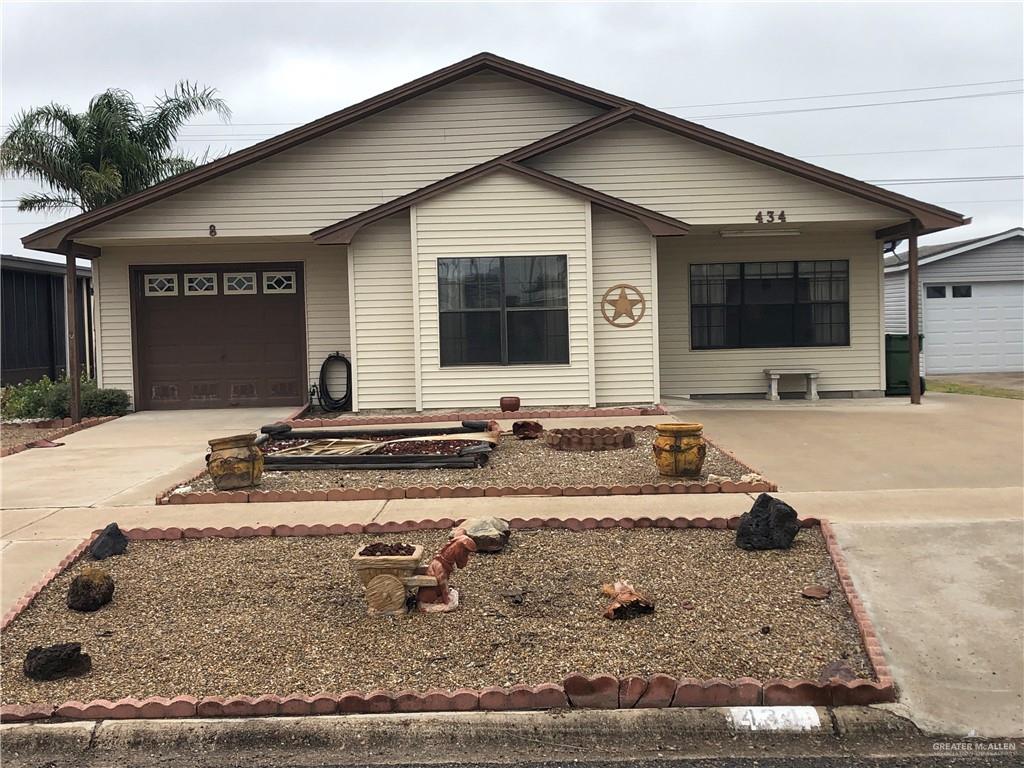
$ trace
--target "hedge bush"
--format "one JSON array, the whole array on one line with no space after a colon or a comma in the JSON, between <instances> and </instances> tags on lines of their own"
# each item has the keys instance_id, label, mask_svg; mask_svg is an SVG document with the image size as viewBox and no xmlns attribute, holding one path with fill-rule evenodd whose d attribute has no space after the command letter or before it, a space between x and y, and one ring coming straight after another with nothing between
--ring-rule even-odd
<instances>
[{"instance_id":1,"label":"hedge bush","mask_svg":"<svg viewBox=\"0 0 1024 768\"><path fill-rule=\"evenodd\" d=\"M5 419L64 418L70 416L70 384L65 378L55 382L45 377L39 381L4 387L0 398L0 414ZM81 383L81 407L83 417L120 416L127 413L130 405L128 395L120 390L98 388L95 382L83 377Z\"/></svg>"}]
</instances>

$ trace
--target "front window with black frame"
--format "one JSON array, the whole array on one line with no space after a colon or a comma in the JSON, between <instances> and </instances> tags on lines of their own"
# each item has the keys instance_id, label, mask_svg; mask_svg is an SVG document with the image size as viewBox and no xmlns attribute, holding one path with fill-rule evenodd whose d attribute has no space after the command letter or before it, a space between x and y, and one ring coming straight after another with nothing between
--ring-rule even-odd
<instances>
[{"instance_id":1,"label":"front window with black frame","mask_svg":"<svg viewBox=\"0 0 1024 768\"><path fill-rule=\"evenodd\" d=\"M837 346L849 346L849 263L839 260L697 264L690 265L691 349L706 349Z\"/></svg>"},{"instance_id":2,"label":"front window with black frame","mask_svg":"<svg viewBox=\"0 0 1024 768\"><path fill-rule=\"evenodd\" d=\"M567 263L565 255L543 256L450 258L438 260L440 360L442 366L541 364L567 364L569 360Z\"/></svg>"}]
</instances>

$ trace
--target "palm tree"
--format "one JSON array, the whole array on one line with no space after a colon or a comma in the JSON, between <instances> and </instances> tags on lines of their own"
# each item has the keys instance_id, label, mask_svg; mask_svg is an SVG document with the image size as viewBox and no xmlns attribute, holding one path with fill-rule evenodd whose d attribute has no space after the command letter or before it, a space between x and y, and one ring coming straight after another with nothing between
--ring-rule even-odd
<instances>
[{"instance_id":1,"label":"palm tree","mask_svg":"<svg viewBox=\"0 0 1024 768\"><path fill-rule=\"evenodd\" d=\"M47 186L49 191L22 195L19 200L18 211L42 211L72 208L89 211L141 190L196 166L198 160L175 152L173 145L182 126L194 116L213 111L226 122L232 113L215 89L187 81L180 81L171 93L166 92L150 107L143 109L126 90L110 89L92 98L85 113L76 113L67 107L53 103L24 111L15 117L0 147L0 169L5 173L35 180Z\"/></svg>"}]
</instances>

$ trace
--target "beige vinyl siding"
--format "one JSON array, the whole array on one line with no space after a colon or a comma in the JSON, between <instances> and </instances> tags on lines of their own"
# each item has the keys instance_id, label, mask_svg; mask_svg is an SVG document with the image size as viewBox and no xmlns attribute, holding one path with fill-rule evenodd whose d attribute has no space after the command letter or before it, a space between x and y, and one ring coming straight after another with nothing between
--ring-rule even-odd
<instances>
[{"instance_id":1,"label":"beige vinyl siding","mask_svg":"<svg viewBox=\"0 0 1024 768\"><path fill-rule=\"evenodd\" d=\"M819 390L825 392L877 391L884 388L882 367L881 246L870 231L835 232L795 237L734 238L695 235L658 240L658 259L661 380L663 397L707 394L762 393L766 390L764 367L808 366L820 369ZM849 260L850 322L850 347L831 347L704 350L690 350L689 265L696 263L837 259ZM784 381L785 389L796 389L803 383Z\"/></svg>"},{"instance_id":2,"label":"beige vinyl siding","mask_svg":"<svg viewBox=\"0 0 1024 768\"><path fill-rule=\"evenodd\" d=\"M897 334L907 333L908 313L907 272L887 273L884 278L885 324L885 332Z\"/></svg>"},{"instance_id":3,"label":"beige vinyl siding","mask_svg":"<svg viewBox=\"0 0 1024 768\"><path fill-rule=\"evenodd\" d=\"M597 404L630 403L650 403L657 400L655 389L655 327L657 320L657 303L653 288L651 235L646 228L634 219L594 206L592 212L595 380ZM607 322L602 313L602 299L608 288L621 283L632 285L642 293L647 303L645 314L637 325L627 328L617 328Z\"/></svg>"},{"instance_id":4,"label":"beige vinyl siding","mask_svg":"<svg viewBox=\"0 0 1024 768\"><path fill-rule=\"evenodd\" d=\"M867 201L637 121L626 121L529 161L532 166L696 225L754 224L758 210L785 210L788 223L871 220L880 222L903 220L906 216Z\"/></svg>"},{"instance_id":5,"label":"beige vinyl siding","mask_svg":"<svg viewBox=\"0 0 1024 768\"><path fill-rule=\"evenodd\" d=\"M301 261L304 265L308 370L308 383L318 381L320 367L327 354L334 351L350 354L346 258L344 248L315 246L307 244L271 244L235 245L214 245L107 247L97 261L99 272L97 276L97 350L101 386L122 389L134 397L130 298L129 289L129 267L138 265L286 261ZM336 373L329 383L335 396L344 392L344 376Z\"/></svg>"},{"instance_id":6,"label":"beige vinyl siding","mask_svg":"<svg viewBox=\"0 0 1024 768\"><path fill-rule=\"evenodd\" d=\"M487 70L471 75L326 135L98 226L75 238L84 242L116 238L205 237L210 224L215 224L220 237L304 235L599 114L596 107Z\"/></svg>"},{"instance_id":7,"label":"beige vinyl siding","mask_svg":"<svg viewBox=\"0 0 1024 768\"><path fill-rule=\"evenodd\" d=\"M369 226L360 231L349 248L349 257L352 262L356 355L356 389L359 409L416 407L416 380L414 356L413 294L409 216L407 211Z\"/></svg>"},{"instance_id":8,"label":"beige vinyl siding","mask_svg":"<svg viewBox=\"0 0 1024 768\"><path fill-rule=\"evenodd\" d=\"M587 202L514 174L499 171L418 205L415 210L422 391L422 408L494 406L501 395L519 395L525 405L588 404L590 399L588 327L592 302L588 286ZM437 260L446 257L534 255L560 255L567 255L570 347L569 365L533 365L440 367Z\"/></svg>"}]
</instances>

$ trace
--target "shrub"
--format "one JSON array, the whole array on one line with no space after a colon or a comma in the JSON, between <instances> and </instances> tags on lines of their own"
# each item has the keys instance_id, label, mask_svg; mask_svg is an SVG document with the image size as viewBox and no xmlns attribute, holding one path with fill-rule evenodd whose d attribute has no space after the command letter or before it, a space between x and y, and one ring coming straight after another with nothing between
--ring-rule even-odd
<instances>
[{"instance_id":1,"label":"shrub","mask_svg":"<svg viewBox=\"0 0 1024 768\"><path fill-rule=\"evenodd\" d=\"M4 388L0 405L3 418L64 418L70 416L70 384L65 378L55 382L45 377L37 382L31 382ZM119 390L97 388L95 382L83 377L81 384L82 417L119 416L126 414L129 407L129 399L127 394Z\"/></svg>"},{"instance_id":2,"label":"shrub","mask_svg":"<svg viewBox=\"0 0 1024 768\"><path fill-rule=\"evenodd\" d=\"M49 417L47 405L52 391L57 384L44 375L43 379L4 387L0 396L0 416L5 419L20 419L43 418Z\"/></svg>"},{"instance_id":3,"label":"shrub","mask_svg":"<svg viewBox=\"0 0 1024 768\"><path fill-rule=\"evenodd\" d=\"M94 384L89 390L83 388L81 401L82 409L82 416L87 417L118 416L124 415L128 412L130 403L128 394L121 390L96 388Z\"/></svg>"}]
</instances>

